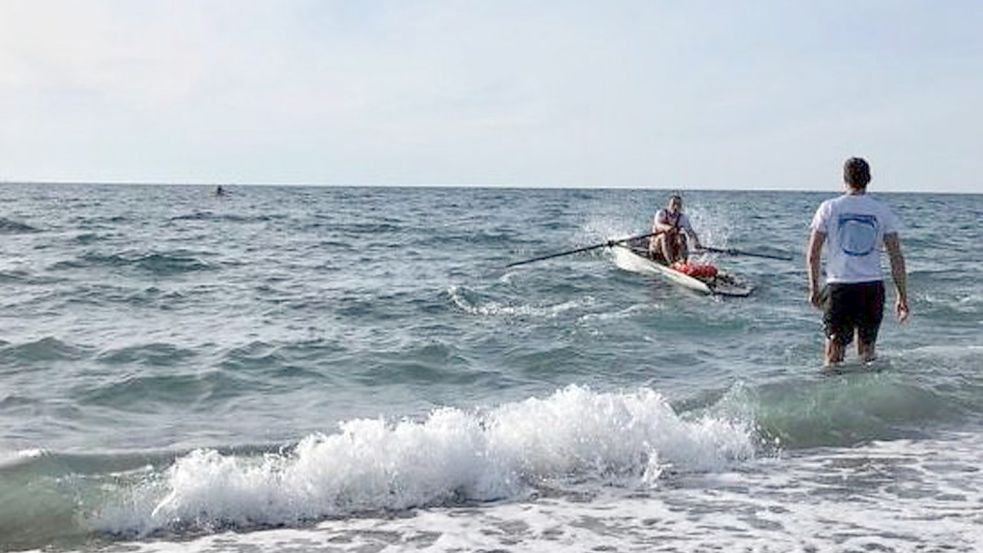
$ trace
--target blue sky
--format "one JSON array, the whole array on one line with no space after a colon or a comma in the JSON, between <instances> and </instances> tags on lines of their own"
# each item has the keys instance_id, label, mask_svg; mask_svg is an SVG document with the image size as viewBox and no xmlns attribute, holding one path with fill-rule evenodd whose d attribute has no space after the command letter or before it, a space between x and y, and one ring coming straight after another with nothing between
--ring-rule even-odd
<instances>
[{"instance_id":1,"label":"blue sky","mask_svg":"<svg viewBox=\"0 0 983 553\"><path fill-rule=\"evenodd\" d=\"M327 184L332 185L441 185L779 189L837 189L842 159L860 154L872 162L875 188L904 191L983 192L983 2L971 1L623 1L619 2L421 1L128 0L98 1L0 0L0 180Z\"/></svg>"}]
</instances>

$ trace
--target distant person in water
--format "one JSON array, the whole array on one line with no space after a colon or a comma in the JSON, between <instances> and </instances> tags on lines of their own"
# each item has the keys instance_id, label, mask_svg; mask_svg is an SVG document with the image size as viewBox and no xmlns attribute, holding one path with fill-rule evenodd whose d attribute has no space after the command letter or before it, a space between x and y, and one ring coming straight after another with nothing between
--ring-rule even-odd
<instances>
[{"instance_id":1,"label":"distant person in water","mask_svg":"<svg viewBox=\"0 0 983 553\"><path fill-rule=\"evenodd\" d=\"M899 322L904 322L910 314L907 298L905 261L901 250L898 219L887 206L865 194L871 177L869 165L863 158L849 158L844 165L843 174L845 193L820 205L812 221L807 260L809 291L809 302L822 311L826 339L825 352L825 365L830 366L843 361L846 349L856 333L858 354L862 362L872 361L876 357L875 344L883 315L885 293L881 268L880 245L887 249L896 293L895 309ZM819 284L821 256L824 243L827 251L825 287L820 291Z\"/></svg>"},{"instance_id":2,"label":"distant person in water","mask_svg":"<svg viewBox=\"0 0 983 553\"><path fill-rule=\"evenodd\" d=\"M218 196L224 196L226 193L224 189L221 185L218 185L215 190L215 195Z\"/></svg>"},{"instance_id":3,"label":"distant person in water","mask_svg":"<svg viewBox=\"0 0 983 553\"><path fill-rule=\"evenodd\" d=\"M650 239L649 246L649 254L654 259L663 260L670 265L677 261L687 262L689 251L687 243L687 234L693 239L694 246L698 249L702 247L699 239L692 227L687 216L682 212L683 208L682 198L678 195L671 195L667 207L658 211L654 217L652 233L660 233Z\"/></svg>"}]
</instances>

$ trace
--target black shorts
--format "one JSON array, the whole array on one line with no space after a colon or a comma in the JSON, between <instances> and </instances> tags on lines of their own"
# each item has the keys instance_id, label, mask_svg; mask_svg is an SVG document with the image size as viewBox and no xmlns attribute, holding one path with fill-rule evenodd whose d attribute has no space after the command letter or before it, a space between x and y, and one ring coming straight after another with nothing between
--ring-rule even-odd
<instances>
[{"instance_id":1,"label":"black shorts","mask_svg":"<svg viewBox=\"0 0 983 553\"><path fill-rule=\"evenodd\" d=\"M832 283L827 285L822 292L823 320L826 337L842 345L847 345L852 341L855 329L862 344L873 344L876 340L883 315L885 292L882 280L856 283Z\"/></svg>"}]
</instances>

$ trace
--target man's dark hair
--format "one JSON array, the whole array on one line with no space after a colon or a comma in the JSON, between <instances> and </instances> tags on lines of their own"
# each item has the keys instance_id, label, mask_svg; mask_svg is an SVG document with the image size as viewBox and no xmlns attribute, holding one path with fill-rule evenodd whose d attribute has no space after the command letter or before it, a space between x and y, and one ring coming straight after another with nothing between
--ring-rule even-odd
<instances>
[{"instance_id":1,"label":"man's dark hair","mask_svg":"<svg viewBox=\"0 0 983 553\"><path fill-rule=\"evenodd\" d=\"M863 158L855 157L851 157L844 162L843 174L844 182L853 188L858 189L865 189L871 178L869 164Z\"/></svg>"}]
</instances>

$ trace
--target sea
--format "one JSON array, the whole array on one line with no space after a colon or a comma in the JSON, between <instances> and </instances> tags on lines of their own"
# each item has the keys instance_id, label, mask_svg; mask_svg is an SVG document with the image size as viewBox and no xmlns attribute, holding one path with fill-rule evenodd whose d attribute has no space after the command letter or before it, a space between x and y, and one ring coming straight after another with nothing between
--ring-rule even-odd
<instances>
[{"instance_id":1,"label":"sea","mask_svg":"<svg viewBox=\"0 0 983 553\"><path fill-rule=\"evenodd\" d=\"M705 296L652 276L622 270L606 247L508 268L509 263L644 233L670 191L642 189L379 188L292 186L227 186L223 197L206 185L0 184L0 551L249 552L896 551L982 551L983 544L983 265L983 195L875 193L899 215L913 315L904 326L895 321L891 281L876 362L862 366L852 349L839 371L823 370L821 316L808 304L804 249L813 213L821 201L840 193L834 182L826 192L683 191L685 207L704 245L787 256L792 260L721 254L696 256L756 286L746 299Z\"/></svg>"}]
</instances>

